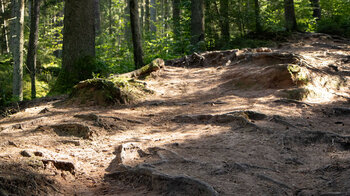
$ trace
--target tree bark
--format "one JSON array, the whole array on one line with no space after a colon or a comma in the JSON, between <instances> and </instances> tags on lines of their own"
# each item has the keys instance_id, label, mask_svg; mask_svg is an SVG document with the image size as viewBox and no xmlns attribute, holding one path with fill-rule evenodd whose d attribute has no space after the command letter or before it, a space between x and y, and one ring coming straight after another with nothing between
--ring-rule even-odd
<instances>
[{"instance_id":1,"label":"tree bark","mask_svg":"<svg viewBox=\"0 0 350 196\"><path fill-rule=\"evenodd\" d=\"M141 9L140 7L141 12L140 23L141 35L144 29L144 23L145 13L144 4L144 0L141 0L140 3Z\"/></svg>"},{"instance_id":2,"label":"tree bark","mask_svg":"<svg viewBox=\"0 0 350 196\"><path fill-rule=\"evenodd\" d=\"M151 0L150 3L150 18L151 20L150 29L152 33L156 33L157 31L156 25L157 19L156 3L156 1L155 0Z\"/></svg>"},{"instance_id":3,"label":"tree bark","mask_svg":"<svg viewBox=\"0 0 350 196\"><path fill-rule=\"evenodd\" d=\"M261 19L260 14L260 9L259 0L254 0L255 5L254 10L255 8L254 12L255 10L255 28L257 29L255 29L257 33L261 33L262 31Z\"/></svg>"},{"instance_id":4,"label":"tree bark","mask_svg":"<svg viewBox=\"0 0 350 196\"><path fill-rule=\"evenodd\" d=\"M130 4L129 0L125 0L126 4L125 8L124 9L124 35L125 41L129 44L127 45L131 45L132 40L130 22Z\"/></svg>"},{"instance_id":5,"label":"tree bark","mask_svg":"<svg viewBox=\"0 0 350 196\"><path fill-rule=\"evenodd\" d=\"M12 50L14 62L13 71L13 96L17 98L18 98L19 102L23 100L23 83L22 85L23 79L23 53L24 37L23 32L24 28L24 7L25 5L24 0L13 0L12 3L13 15L13 19L11 27L12 35Z\"/></svg>"},{"instance_id":6,"label":"tree bark","mask_svg":"<svg viewBox=\"0 0 350 196\"><path fill-rule=\"evenodd\" d=\"M148 33L149 33L150 29L150 7L149 0L145 0L145 32Z\"/></svg>"},{"instance_id":7,"label":"tree bark","mask_svg":"<svg viewBox=\"0 0 350 196\"><path fill-rule=\"evenodd\" d=\"M31 3L31 9L30 18L31 16L30 23L30 31L28 47L27 62L27 66L29 67L31 80L31 97L32 99L36 98L36 85L35 87L36 67L37 52L38 34L39 18L40 10L40 4L41 0L32 0Z\"/></svg>"},{"instance_id":8,"label":"tree bark","mask_svg":"<svg viewBox=\"0 0 350 196\"><path fill-rule=\"evenodd\" d=\"M137 0L129 0L130 10L130 17L132 36L133 43L134 59L135 67L138 68L142 67L143 65L143 53L141 41L141 33L139 23L139 13Z\"/></svg>"},{"instance_id":9,"label":"tree bark","mask_svg":"<svg viewBox=\"0 0 350 196\"><path fill-rule=\"evenodd\" d=\"M229 11L228 13L229 5L229 1L227 0L220 0L220 14L222 19L221 20L221 29L222 39L224 43L228 43L230 39L229 19Z\"/></svg>"},{"instance_id":10,"label":"tree bark","mask_svg":"<svg viewBox=\"0 0 350 196\"><path fill-rule=\"evenodd\" d=\"M77 61L83 58L88 57L95 57L95 25L94 10L95 6L94 4L94 0L65 0L64 17L63 46L63 50L62 67L64 72L69 79L70 76L74 77L80 73L76 73L79 68L75 65Z\"/></svg>"},{"instance_id":11,"label":"tree bark","mask_svg":"<svg viewBox=\"0 0 350 196\"><path fill-rule=\"evenodd\" d=\"M3 0L0 0L1 12L3 16L2 19L3 17L3 34L4 44L2 46L3 52L9 53L10 52L9 49L9 41L8 37L7 22L5 16L5 6Z\"/></svg>"},{"instance_id":12,"label":"tree bark","mask_svg":"<svg viewBox=\"0 0 350 196\"><path fill-rule=\"evenodd\" d=\"M191 0L191 41L192 45L196 45L198 42L203 41L204 41L205 37L205 30L204 11L204 0Z\"/></svg>"},{"instance_id":13,"label":"tree bark","mask_svg":"<svg viewBox=\"0 0 350 196\"><path fill-rule=\"evenodd\" d=\"M319 0L310 0L311 4L311 5L313 8L313 17L317 19L315 20L320 20L321 18L321 10L319 2Z\"/></svg>"},{"instance_id":14,"label":"tree bark","mask_svg":"<svg viewBox=\"0 0 350 196\"><path fill-rule=\"evenodd\" d=\"M175 37L178 38L180 35L180 29L179 31L180 25L180 8L181 0L172 0L173 6L173 32Z\"/></svg>"},{"instance_id":15,"label":"tree bark","mask_svg":"<svg viewBox=\"0 0 350 196\"><path fill-rule=\"evenodd\" d=\"M285 19L286 21L286 29L289 31L294 31L298 30L296 19L295 12L294 4L294 0L284 0Z\"/></svg>"},{"instance_id":16,"label":"tree bark","mask_svg":"<svg viewBox=\"0 0 350 196\"><path fill-rule=\"evenodd\" d=\"M96 35L100 34L101 24L101 20L100 5L100 0L94 0L95 6L95 13L94 11L95 17L95 29Z\"/></svg>"},{"instance_id":17,"label":"tree bark","mask_svg":"<svg viewBox=\"0 0 350 196\"><path fill-rule=\"evenodd\" d=\"M109 18L108 16L109 20L109 35L112 35L113 34L112 25L113 21L112 12L112 0L108 0L109 6L108 4L108 9L109 15L108 13Z\"/></svg>"},{"instance_id":18,"label":"tree bark","mask_svg":"<svg viewBox=\"0 0 350 196\"><path fill-rule=\"evenodd\" d=\"M165 33L168 29L168 21L169 11L169 7L168 0L164 0L164 21L165 25L164 29L165 27Z\"/></svg>"}]
</instances>

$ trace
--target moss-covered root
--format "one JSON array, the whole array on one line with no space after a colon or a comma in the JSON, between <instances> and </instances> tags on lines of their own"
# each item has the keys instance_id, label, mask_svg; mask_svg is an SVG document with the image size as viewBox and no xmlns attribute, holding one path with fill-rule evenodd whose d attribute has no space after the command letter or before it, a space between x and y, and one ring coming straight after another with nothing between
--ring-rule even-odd
<instances>
[{"instance_id":1,"label":"moss-covered root","mask_svg":"<svg viewBox=\"0 0 350 196\"><path fill-rule=\"evenodd\" d=\"M132 78L143 79L150 75L151 73L159 70L165 66L164 64L164 60L157 58L150 63L132 72L126 73L119 76L130 78Z\"/></svg>"},{"instance_id":2,"label":"moss-covered root","mask_svg":"<svg viewBox=\"0 0 350 196\"><path fill-rule=\"evenodd\" d=\"M94 79L89 79L81 82L74 87L69 100L74 103L90 105L105 105L124 104L128 103L129 98L120 88L110 81L105 79L96 78Z\"/></svg>"}]
</instances>

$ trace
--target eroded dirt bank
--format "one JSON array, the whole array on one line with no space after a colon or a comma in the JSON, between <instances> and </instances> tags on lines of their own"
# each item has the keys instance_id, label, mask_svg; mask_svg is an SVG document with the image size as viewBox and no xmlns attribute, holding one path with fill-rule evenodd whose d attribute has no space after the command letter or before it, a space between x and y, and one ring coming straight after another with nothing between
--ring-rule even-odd
<instances>
[{"instance_id":1,"label":"eroded dirt bank","mask_svg":"<svg viewBox=\"0 0 350 196\"><path fill-rule=\"evenodd\" d=\"M167 62L167 66L154 74L146 82L148 88L154 91L134 104L104 107L69 104L63 100L45 102L0 120L0 195L84 195L350 195L350 91L349 87L350 71L350 46L348 40L320 34L295 35L290 42L271 49L236 50L194 54L182 59Z\"/></svg>"}]
</instances>

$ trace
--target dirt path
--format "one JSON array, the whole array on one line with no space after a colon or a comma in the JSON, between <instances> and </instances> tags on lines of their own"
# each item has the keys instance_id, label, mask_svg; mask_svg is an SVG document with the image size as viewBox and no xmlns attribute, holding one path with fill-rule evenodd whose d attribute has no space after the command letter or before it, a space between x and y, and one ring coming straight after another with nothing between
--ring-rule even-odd
<instances>
[{"instance_id":1,"label":"dirt path","mask_svg":"<svg viewBox=\"0 0 350 196\"><path fill-rule=\"evenodd\" d=\"M35 187L34 194L44 195L216 195L350 195L350 122L349 111L350 105L346 97L350 97L349 85L335 89L327 88L322 96L310 97L303 101L294 101L280 97L285 89L292 88L289 80L275 78L264 73L273 74L267 65L281 65L280 61L252 59L227 63L208 61L204 67L178 67L168 66L158 72L154 78L147 81L148 87L156 92L138 103L126 106L100 107L89 107L66 105L58 101L45 103L0 120L0 193L21 194L25 195L31 185ZM289 44L284 44L270 52L293 52L301 55L314 69L314 73L350 80L350 46L348 41L335 39L322 35L300 35ZM22 180L36 176L37 185L27 184L21 185ZM19 186L24 190L11 190L10 186ZM24 150L31 156L26 157ZM6 183L11 185L1 188ZM242 85L239 81L247 82Z\"/></svg>"}]
</instances>

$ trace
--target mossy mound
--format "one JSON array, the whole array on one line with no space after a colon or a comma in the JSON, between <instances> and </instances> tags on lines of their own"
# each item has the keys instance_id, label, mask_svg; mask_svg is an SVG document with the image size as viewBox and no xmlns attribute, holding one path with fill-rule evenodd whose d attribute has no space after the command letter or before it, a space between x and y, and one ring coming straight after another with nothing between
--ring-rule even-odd
<instances>
[{"instance_id":1,"label":"mossy mound","mask_svg":"<svg viewBox=\"0 0 350 196\"><path fill-rule=\"evenodd\" d=\"M111 105L117 105L126 104L134 102L146 94L153 92L146 87L146 83L135 78L145 78L153 72L158 70L164 66L164 61L161 59L156 59L149 64L139 69L132 72L120 75L115 75L108 78L99 78L89 79L81 82L76 85L70 95L69 102L77 104L90 105L100 105L104 106Z\"/></svg>"}]
</instances>

